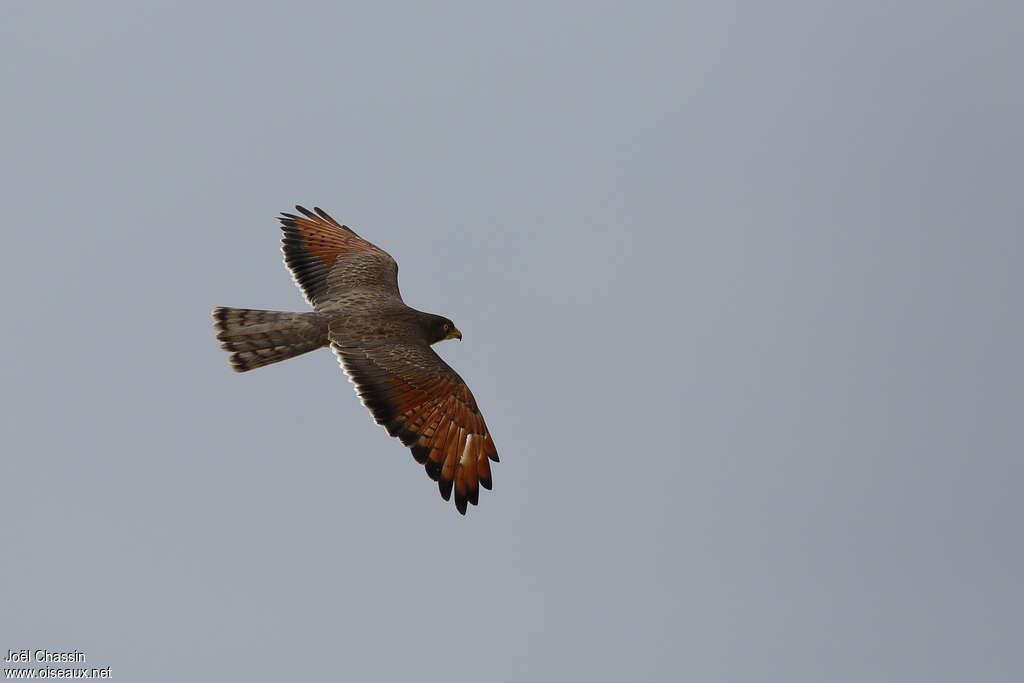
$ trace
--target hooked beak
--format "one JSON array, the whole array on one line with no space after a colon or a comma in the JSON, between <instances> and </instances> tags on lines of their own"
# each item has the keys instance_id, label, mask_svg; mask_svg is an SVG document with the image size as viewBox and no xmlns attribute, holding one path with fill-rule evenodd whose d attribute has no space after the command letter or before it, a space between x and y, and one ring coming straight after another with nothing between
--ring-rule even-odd
<instances>
[{"instance_id":1,"label":"hooked beak","mask_svg":"<svg viewBox=\"0 0 1024 683\"><path fill-rule=\"evenodd\" d=\"M452 329L444 339L455 339L462 340L462 334L457 328L453 327Z\"/></svg>"}]
</instances>

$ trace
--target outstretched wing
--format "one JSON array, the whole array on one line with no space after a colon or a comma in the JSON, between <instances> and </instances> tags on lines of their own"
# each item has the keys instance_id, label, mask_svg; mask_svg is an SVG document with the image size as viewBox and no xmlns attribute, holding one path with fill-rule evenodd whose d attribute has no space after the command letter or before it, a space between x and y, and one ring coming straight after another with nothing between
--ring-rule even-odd
<instances>
[{"instance_id":1,"label":"outstretched wing","mask_svg":"<svg viewBox=\"0 0 1024 683\"><path fill-rule=\"evenodd\" d=\"M328 311L335 307L347 290L354 288L375 288L400 300L397 278L398 265L389 254L362 238L349 228L340 224L318 207L314 213L300 206L295 207L303 216L284 213L279 217L284 233L282 248L286 265L309 303L318 311Z\"/></svg>"},{"instance_id":2,"label":"outstretched wing","mask_svg":"<svg viewBox=\"0 0 1024 683\"><path fill-rule=\"evenodd\" d=\"M441 496L448 501L454 488L456 506L460 513L466 514L467 503L478 504L479 485L491 490L492 484L489 460L498 461L497 451L473 396L463 379L427 345L413 342L389 343L368 347L332 334L332 346L344 370L356 386L357 392L377 423L408 446L417 462L424 464L428 476L438 482Z\"/></svg>"}]
</instances>

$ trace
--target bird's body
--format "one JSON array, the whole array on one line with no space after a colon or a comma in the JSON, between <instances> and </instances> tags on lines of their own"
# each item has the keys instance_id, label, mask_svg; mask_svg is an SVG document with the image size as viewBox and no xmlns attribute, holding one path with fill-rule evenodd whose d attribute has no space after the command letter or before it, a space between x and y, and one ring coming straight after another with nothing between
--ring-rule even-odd
<instances>
[{"instance_id":1,"label":"bird's body","mask_svg":"<svg viewBox=\"0 0 1024 683\"><path fill-rule=\"evenodd\" d=\"M416 310L403 303L397 284L398 267L392 257L318 209L313 213L296 206L302 216L282 214L283 248L286 264L314 311L298 313L217 307L212 313L222 348L233 353L229 363L240 373L330 345L375 420L408 446L448 500L454 488L456 507L465 514L467 503L477 504L480 485L491 489L490 460L498 461L496 449L471 393L459 375L430 348L435 342L462 336L448 318Z\"/></svg>"}]
</instances>

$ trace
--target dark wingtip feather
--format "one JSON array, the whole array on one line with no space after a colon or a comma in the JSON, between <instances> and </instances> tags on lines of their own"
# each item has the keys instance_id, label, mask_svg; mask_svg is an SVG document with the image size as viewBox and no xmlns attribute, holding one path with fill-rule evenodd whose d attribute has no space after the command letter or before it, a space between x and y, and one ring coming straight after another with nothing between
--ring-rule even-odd
<instances>
[{"instance_id":1,"label":"dark wingtip feather","mask_svg":"<svg viewBox=\"0 0 1024 683\"><path fill-rule=\"evenodd\" d=\"M438 482L443 464L440 462L436 462L432 460L428 460L425 464L425 469L429 478Z\"/></svg>"},{"instance_id":2,"label":"dark wingtip feather","mask_svg":"<svg viewBox=\"0 0 1024 683\"><path fill-rule=\"evenodd\" d=\"M468 500L467 497L456 492L455 503L456 507L460 513L460 514L465 515L467 510L467 504Z\"/></svg>"},{"instance_id":3,"label":"dark wingtip feather","mask_svg":"<svg viewBox=\"0 0 1024 683\"><path fill-rule=\"evenodd\" d=\"M330 215L319 207L314 206L314 212L318 215L325 220L332 223L338 223Z\"/></svg>"},{"instance_id":4,"label":"dark wingtip feather","mask_svg":"<svg viewBox=\"0 0 1024 683\"><path fill-rule=\"evenodd\" d=\"M428 457L431 450L431 448L426 446L414 446L410 449L414 458L418 463L422 464L426 463Z\"/></svg>"},{"instance_id":5,"label":"dark wingtip feather","mask_svg":"<svg viewBox=\"0 0 1024 683\"><path fill-rule=\"evenodd\" d=\"M453 480L448 480L440 479L438 482L440 494L445 501L450 500L453 486Z\"/></svg>"}]
</instances>

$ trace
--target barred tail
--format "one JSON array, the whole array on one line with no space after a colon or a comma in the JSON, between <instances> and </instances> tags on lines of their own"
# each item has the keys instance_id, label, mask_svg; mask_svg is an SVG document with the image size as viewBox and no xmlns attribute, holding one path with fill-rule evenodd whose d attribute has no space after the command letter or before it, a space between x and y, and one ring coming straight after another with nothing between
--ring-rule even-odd
<instances>
[{"instance_id":1,"label":"barred tail","mask_svg":"<svg viewBox=\"0 0 1024 683\"><path fill-rule=\"evenodd\" d=\"M222 342L221 348L232 353L229 361L234 371L243 372L287 359L326 346L328 342L328 325L326 316L315 312L297 313L218 307L212 310L214 326L218 331L217 338Z\"/></svg>"}]
</instances>

